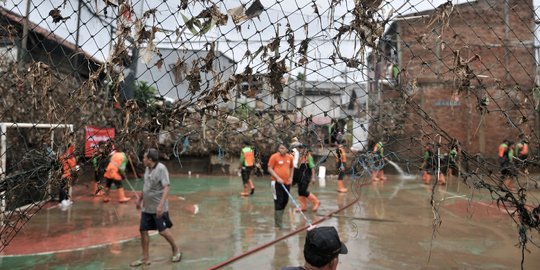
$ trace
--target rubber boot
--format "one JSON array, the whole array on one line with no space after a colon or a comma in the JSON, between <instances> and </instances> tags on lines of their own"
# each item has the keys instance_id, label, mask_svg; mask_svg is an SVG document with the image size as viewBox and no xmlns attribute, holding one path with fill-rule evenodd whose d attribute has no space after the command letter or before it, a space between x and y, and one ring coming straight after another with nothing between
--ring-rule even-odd
<instances>
[{"instance_id":1,"label":"rubber boot","mask_svg":"<svg viewBox=\"0 0 540 270\"><path fill-rule=\"evenodd\" d=\"M424 184L429 185L430 183L431 177L428 172L424 172L422 176L422 179Z\"/></svg>"},{"instance_id":2,"label":"rubber boot","mask_svg":"<svg viewBox=\"0 0 540 270\"><path fill-rule=\"evenodd\" d=\"M251 195L253 195L255 191L255 187L251 179L249 179L249 184L251 189L250 194Z\"/></svg>"},{"instance_id":3,"label":"rubber boot","mask_svg":"<svg viewBox=\"0 0 540 270\"><path fill-rule=\"evenodd\" d=\"M240 193L241 196L249 196L249 193L248 184L246 184L245 183L243 192Z\"/></svg>"},{"instance_id":4,"label":"rubber boot","mask_svg":"<svg viewBox=\"0 0 540 270\"><path fill-rule=\"evenodd\" d=\"M371 181L376 182L380 180L378 177L379 172L377 169L372 175Z\"/></svg>"},{"instance_id":5,"label":"rubber boot","mask_svg":"<svg viewBox=\"0 0 540 270\"><path fill-rule=\"evenodd\" d=\"M275 210L274 215L275 223L275 227L280 229L283 228L283 218L284 210Z\"/></svg>"},{"instance_id":6,"label":"rubber boot","mask_svg":"<svg viewBox=\"0 0 540 270\"><path fill-rule=\"evenodd\" d=\"M92 196L97 196L95 197L103 196L104 193L103 190L97 190L99 189L99 185L98 182L93 182L92 187Z\"/></svg>"},{"instance_id":7,"label":"rubber boot","mask_svg":"<svg viewBox=\"0 0 540 270\"><path fill-rule=\"evenodd\" d=\"M345 193L348 192L348 189L344 187L344 185L343 180L338 180L337 183L338 186L337 191L341 193Z\"/></svg>"},{"instance_id":8,"label":"rubber boot","mask_svg":"<svg viewBox=\"0 0 540 270\"><path fill-rule=\"evenodd\" d=\"M507 189L511 192L515 191L513 181L510 179L506 179L503 181L504 187L505 185Z\"/></svg>"},{"instance_id":9,"label":"rubber boot","mask_svg":"<svg viewBox=\"0 0 540 270\"><path fill-rule=\"evenodd\" d=\"M311 192L308 198L311 201L312 205L312 211L317 211L320 205L320 202L316 196L312 193Z\"/></svg>"},{"instance_id":10,"label":"rubber boot","mask_svg":"<svg viewBox=\"0 0 540 270\"><path fill-rule=\"evenodd\" d=\"M105 193L103 198L103 202L106 203L108 203L110 200L109 196L110 190L110 188L105 188Z\"/></svg>"},{"instance_id":11,"label":"rubber boot","mask_svg":"<svg viewBox=\"0 0 540 270\"><path fill-rule=\"evenodd\" d=\"M384 171L383 170L379 170L378 173L377 178L378 176L379 180L384 181L388 180L387 179L384 174Z\"/></svg>"},{"instance_id":12,"label":"rubber boot","mask_svg":"<svg viewBox=\"0 0 540 270\"><path fill-rule=\"evenodd\" d=\"M302 211L306 211L307 209L307 201L305 196L299 196L298 201L300 206L300 210ZM298 208L297 210L296 208L296 212L299 212Z\"/></svg>"},{"instance_id":13,"label":"rubber boot","mask_svg":"<svg viewBox=\"0 0 540 270\"><path fill-rule=\"evenodd\" d=\"M439 185L446 185L446 181L445 177L443 173L440 173L439 176Z\"/></svg>"},{"instance_id":14,"label":"rubber boot","mask_svg":"<svg viewBox=\"0 0 540 270\"><path fill-rule=\"evenodd\" d=\"M96 194L98 190L98 184L97 182L93 182L92 185L92 191L91 195L94 196L96 196Z\"/></svg>"},{"instance_id":15,"label":"rubber boot","mask_svg":"<svg viewBox=\"0 0 540 270\"><path fill-rule=\"evenodd\" d=\"M125 192L124 188L119 188L117 189L118 193L118 202L123 203L127 202L132 198L126 197L125 196Z\"/></svg>"}]
</instances>

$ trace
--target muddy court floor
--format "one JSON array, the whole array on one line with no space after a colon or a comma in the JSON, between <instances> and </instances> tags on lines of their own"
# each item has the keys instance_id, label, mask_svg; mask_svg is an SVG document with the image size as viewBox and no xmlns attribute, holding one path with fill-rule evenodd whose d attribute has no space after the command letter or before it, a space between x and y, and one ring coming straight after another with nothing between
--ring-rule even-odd
<instances>
[{"instance_id":1,"label":"muddy court floor","mask_svg":"<svg viewBox=\"0 0 540 270\"><path fill-rule=\"evenodd\" d=\"M322 203L317 213L306 211L306 217L313 221L323 218L319 226L335 226L349 249L349 254L340 257L339 270L380 269L520 269L521 251L518 247L518 228L504 209L497 207L487 192L474 192L455 178L450 179L448 186L436 186L436 199L442 224L433 231L434 214L429 203L430 187L421 184L420 179L407 179L391 176L383 183L368 183L364 185L348 180L350 192L346 194L337 194L335 178L329 177L324 188L315 181L310 189L318 196ZM171 251L166 241L157 234L152 234L150 241L151 266L145 269L208 269L236 256L249 252L306 225L302 216L294 212L290 201L285 219L287 228L280 230L274 228L272 198L268 178L255 178L256 191L254 195L246 198L240 197L241 181L239 177L194 176L171 177L170 214L174 225L171 229L184 255L180 263L170 263ZM128 264L140 257L141 252L138 228L139 216L134 203L135 197L127 204L112 203L105 204L98 198L91 197L83 185L75 189L74 204L65 210L50 202L33 217L2 253L0 259L0 269L132 269ZM303 265L302 249L306 231L301 231L265 248L234 261L219 269L280 269L285 266ZM525 252L525 269L540 269L540 248L530 245L529 252ZM529 203L538 205L540 192L534 189L529 195ZM143 180L130 180L137 190L141 189ZM540 244L540 234L531 231L532 240ZM351 206L331 216L327 215L351 203ZM198 205L199 213L193 214L193 204ZM296 196L296 186L291 193Z\"/></svg>"}]
</instances>

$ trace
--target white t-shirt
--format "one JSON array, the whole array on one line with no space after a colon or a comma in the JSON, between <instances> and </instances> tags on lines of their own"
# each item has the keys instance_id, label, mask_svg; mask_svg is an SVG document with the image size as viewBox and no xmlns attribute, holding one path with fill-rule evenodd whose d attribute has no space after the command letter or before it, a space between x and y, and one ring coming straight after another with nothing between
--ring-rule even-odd
<instances>
[{"instance_id":1,"label":"white t-shirt","mask_svg":"<svg viewBox=\"0 0 540 270\"><path fill-rule=\"evenodd\" d=\"M298 150L296 149L298 148L294 148L292 149L293 153L293 166L294 168L298 168L299 164L298 164L299 162L300 154Z\"/></svg>"}]
</instances>

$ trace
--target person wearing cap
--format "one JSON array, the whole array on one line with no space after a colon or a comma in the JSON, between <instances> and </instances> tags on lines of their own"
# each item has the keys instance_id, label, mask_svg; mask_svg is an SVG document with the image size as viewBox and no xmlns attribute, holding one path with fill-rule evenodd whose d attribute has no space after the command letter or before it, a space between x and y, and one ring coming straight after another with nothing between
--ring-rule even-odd
<instances>
[{"instance_id":1,"label":"person wearing cap","mask_svg":"<svg viewBox=\"0 0 540 270\"><path fill-rule=\"evenodd\" d=\"M288 149L283 142L279 146L278 151L271 156L268 162L268 172L270 173L272 181L271 184L274 197L274 211L275 227L282 228L283 215L289 199L287 192L290 192L290 186L292 181L293 171L293 157L288 153Z\"/></svg>"},{"instance_id":2,"label":"person wearing cap","mask_svg":"<svg viewBox=\"0 0 540 270\"><path fill-rule=\"evenodd\" d=\"M307 199L312 203L312 211L317 211L320 205L320 201L318 199L313 193L308 191L308 188L311 181L315 181L315 173L314 169L315 165L313 158L310 151L305 145L302 144L298 145L299 153L298 169L295 168L295 174L299 174L298 187L298 191L300 207L301 211L307 211ZM294 182L294 176L293 179Z\"/></svg>"},{"instance_id":3,"label":"person wearing cap","mask_svg":"<svg viewBox=\"0 0 540 270\"><path fill-rule=\"evenodd\" d=\"M339 254L348 254L348 250L344 243L340 239L335 227L318 227L311 230L308 230L304 246L304 256L305 262L304 266L294 267L287 267L281 269L283 270L336 270L339 263Z\"/></svg>"}]
</instances>

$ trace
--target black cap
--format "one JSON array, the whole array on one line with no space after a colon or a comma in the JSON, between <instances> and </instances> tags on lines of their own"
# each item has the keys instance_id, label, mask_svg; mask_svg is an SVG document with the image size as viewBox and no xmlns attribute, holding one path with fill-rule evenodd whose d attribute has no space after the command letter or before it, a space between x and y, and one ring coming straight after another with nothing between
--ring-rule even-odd
<instances>
[{"instance_id":1,"label":"black cap","mask_svg":"<svg viewBox=\"0 0 540 270\"><path fill-rule=\"evenodd\" d=\"M329 263L339 254L347 254L348 252L347 248L343 242L342 243L335 228L333 227L319 227L308 231L304 247L304 259L310 264L316 267L321 267Z\"/></svg>"}]
</instances>

